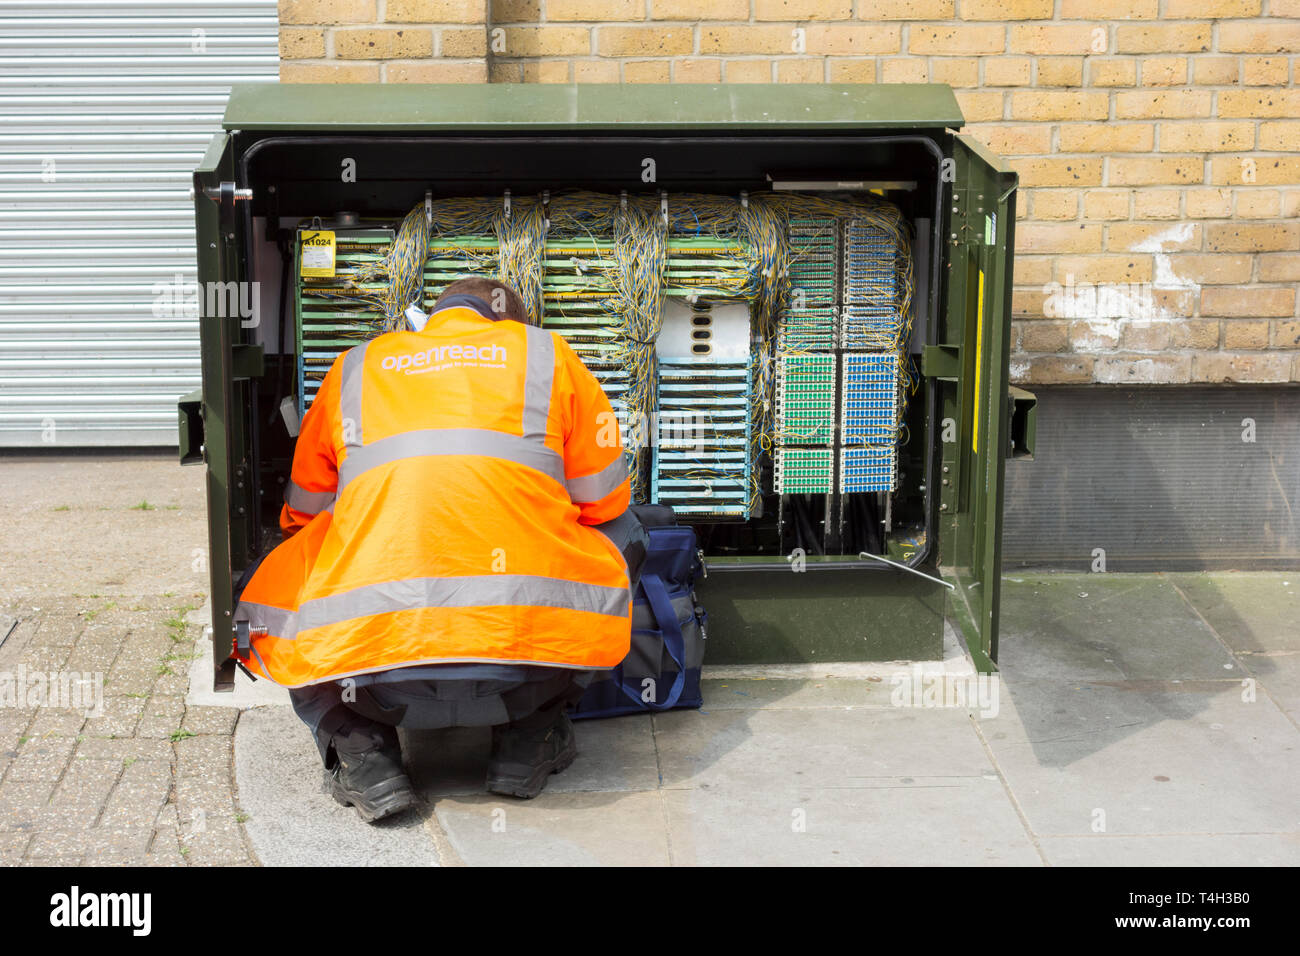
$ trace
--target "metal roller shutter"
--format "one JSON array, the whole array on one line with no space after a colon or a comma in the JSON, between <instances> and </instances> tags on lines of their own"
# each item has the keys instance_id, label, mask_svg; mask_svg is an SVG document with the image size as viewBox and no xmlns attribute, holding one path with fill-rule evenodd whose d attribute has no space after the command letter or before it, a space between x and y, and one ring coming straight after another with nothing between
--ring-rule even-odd
<instances>
[{"instance_id":1,"label":"metal roller shutter","mask_svg":"<svg viewBox=\"0 0 1300 956\"><path fill-rule=\"evenodd\" d=\"M221 119L231 82L275 80L278 68L276 0L135 0L75 0L65 3L0 0L0 446L83 445L175 445L177 438L175 399L200 384L197 324L192 308L195 261L190 175Z\"/></svg>"}]
</instances>

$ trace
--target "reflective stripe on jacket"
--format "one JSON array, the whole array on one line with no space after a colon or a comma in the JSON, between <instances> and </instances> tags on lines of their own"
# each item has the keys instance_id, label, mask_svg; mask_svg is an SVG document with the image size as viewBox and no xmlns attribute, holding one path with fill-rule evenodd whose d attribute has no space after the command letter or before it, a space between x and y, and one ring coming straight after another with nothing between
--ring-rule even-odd
<instances>
[{"instance_id":1,"label":"reflective stripe on jacket","mask_svg":"<svg viewBox=\"0 0 1300 956\"><path fill-rule=\"evenodd\" d=\"M617 518L628 506L630 489L616 418L600 386L565 341L554 333L458 307L437 312L422 332L390 332L342 354L329 370L302 424L280 520L286 539L262 563L243 592L235 617L267 632L254 638L250 669L289 687L416 664L482 661L602 668L619 664L629 648L630 598L625 560L610 540L590 526Z\"/></svg>"}]
</instances>

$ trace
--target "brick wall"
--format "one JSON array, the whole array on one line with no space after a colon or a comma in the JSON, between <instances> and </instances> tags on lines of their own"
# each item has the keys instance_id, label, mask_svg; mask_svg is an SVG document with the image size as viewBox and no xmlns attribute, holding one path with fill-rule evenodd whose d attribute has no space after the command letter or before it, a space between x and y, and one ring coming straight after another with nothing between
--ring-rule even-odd
<instances>
[{"instance_id":1,"label":"brick wall","mask_svg":"<svg viewBox=\"0 0 1300 956\"><path fill-rule=\"evenodd\" d=\"M954 87L972 133L1011 161L1022 176L1014 301L1013 377L1020 382L1300 382L1300 215L1300 90L1295 85L1300 44L1300 0L369 0L280 0L282 79L303 82L946 82Z\"/></svg>"}]
</instances>

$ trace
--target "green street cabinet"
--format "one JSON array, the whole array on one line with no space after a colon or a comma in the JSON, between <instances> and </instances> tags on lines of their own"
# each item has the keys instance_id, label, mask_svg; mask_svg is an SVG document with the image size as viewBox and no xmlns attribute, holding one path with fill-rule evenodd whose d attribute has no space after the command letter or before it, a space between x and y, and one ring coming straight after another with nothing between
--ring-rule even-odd
<instances>
[{"instance_id":1,"label":"green street cabinet","mask_svg":"<svg viewBox=\"0 0 1300 956\"><path fill-rule=\"evenodd\" d=\"M278 520L311 358L312 299L301 275L304 230L329 230L343 248L383 250L405 215L422 203L469 197L555 203L578 190L679 206L697 195L726 196L744 206L773 194L890 204L909 237L903 280L910 291L893 367L906 384L896 438L887 450L894 476L889 491L850 495L848 448L784 449L758 434L762 419L747 420L746 474L756 490L741 517L685 512L700 533L707 571L697 593L708 614L708 664L775 664L939 658L947 620L983 670L996 667L1005 459L1033 454L1034 398L1007 383L1017 176L960 129L964 118L946 85L239 85L194 178L203 386L180 401L180 459L206 468L215 687L233 687L234 592L241 575L279 540ZM828 323L873 316L854 305L855 256L867 234L830 218L830 233L809 239L839 291L828 292ZM790 365L771 375L781 344L752 334L738 372L754 408L770 408ZM826 357L839 414L851 414L851 352L835 339ZM787 483L798 465L825 462L831 476L812 493L777 494L774 474L780 457ZM668 243L667 268L691 275L707 228ZM724 321L724 312L693 295L664 304L698 324ZM657 450L645 456L650 492L671 487ZM804 240L802 213L790 212L790 249ZM657 382L671 382L671 359L657 365Z\"/></svg>"}]
</instances>

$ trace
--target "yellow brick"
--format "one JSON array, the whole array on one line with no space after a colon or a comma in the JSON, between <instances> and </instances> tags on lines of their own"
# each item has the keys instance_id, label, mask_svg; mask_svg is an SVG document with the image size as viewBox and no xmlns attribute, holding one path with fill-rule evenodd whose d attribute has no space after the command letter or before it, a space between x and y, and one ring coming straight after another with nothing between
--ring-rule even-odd
<instances>
[{"instance_id":1,"label":"yellow brick","mask_svg":"<svg viewBox=\"0 0 1300 956\"><path fill-rule=\"evenodd\" d=\"M285 62L280 65L280 81L287 83L377 83L380 79L379 64L321 64Z\"/></svg>"},{"instance_id":2,"label":"yellow brick","mask_svg":"<svg viewBox=\"0 0 1300 956\"><path fill-rule=\"evenodd\" d=\"M1018 285L1041 285L1051 281L1053 274L1053 266L1056 257L1049 256L1019 255L1014 258L1014 283Z\"/></svg>"},{"instance_id":3,"label":"yellow brick","mask_svg":"<svg viewBox=\"0 0 1300 956\"><path fill-rule=\"evenodd\" d=\"M1291 252L1284 252L1280 255L1260 256L1260 282L1300 282L1300 255L1291 254Z\"/></svg>"},{"instance_id":4,"label":"yellow brick","mask_svg":"<svg viewBox=\"0 0 1300 956\"><path fill-rule=\"evenodd\" d=\"M1033 217L1038 220L1071 220L1078 217L1079 207L1079 191L1071 189L1037 189L1032 192Z\"/></svg>"},{"instance_id":5,"label":"yellow brick","mask_svg":"<svg viewBox=\"0 0 1300 956\"><path fill-rule=\"evenodd\" d=\"M754 16L756 20L798 21L820 19L846 19L853 15L853 0L754 0ZM717 15L707 4L704 8L711 19L718 19Z\"/></svg>"},{"instance_id":6,"label":"yellow brick","mask_svg":"<svg viewBox=\"0 0 1300 956\"><path fill-rule=\"evenodd\" d=\"M307 24L312 25L357 24L375 22L377 14L377 0L281 0L279 7L279 21L281 25ZM293 71L300 76L302 71Z\"/></svg>"},{"instance_id":7,"label":"yellow brick","mask_svg":"<svg viewBox=\"0 0 1300 956\"><path fill-rule=\"evenodd\" d=\"M1068 349L1067 323L1044 320L1035 320L1020 323L1020 347L1022 351L1041 353L1062 352ZM1016 279L1020 278L1017 262Z\"/></svg>"},{"instance_id":8,"label":"yellow brick","mask_svg":"<svg viewBox=\"0 0 1300 956\"><path fill-rule=\"evenodd\" d=\"M1293 53L1300 48L1300 23L1286 23L1275 19L1262 23L1241 23L1227 22L1219 25L1218 50L1225 53Z\"/></svg>"},{"instance_id":9,"label":"yellow brick","mask_svg":"<svg viewBox=\"0 0 1300 956\"><path fill-rule=\"evenodd\" d=\"M930 72L930 82L944 83L956 88L979 86L979 60L974 58L961 58L939 57L932 61Z\"/></svg>"},{"instance_id":10,"label":"yellow brick","mask_svg":"<svg viewBox=\"0 0 1300 956\"><path fill-rule=\"evenodd\" d=\"M1211 26L1207 22L1186 24L1159 24L1121 25L1116 28L1116 53L1146 53L1167 54L1177 52L1201 52L1211 49Z\"/></svg>"},{"instance_id":11,"label":"yellow brick","mask_svg":"<svg viewBox=\"0 0 1300 956\"><path fill-rule=\"evenodd\" d=\"M881 20L905 20L914 21L951 19L954 15L954 0L872 0L868 10L865 6L859 15L864 19Z\"/></svg>"},{"instance_id":12,"label":"yellow brick","mask_svg":"<svg viewBox=\"0 0 1300 956\"><path fill-rule=\"evenodd\" d=\"M1231 191L1226 189L1192 189L1186 191L1186 210L1189 218L1224 218L1230 216L1232 201Z\"/></svg>"},{"instance_id":13,"label":"yellow brick","mask_svg":"<svg viewBox=\"0 0 1300 956\"><path fill-rule=\"evenodd\" d=\"M1254 257L1247 255L1177 253L1169 256L1167 260L1175 278L1202 285L1237 285L1250 281Z\"/></svg>"},{"instance_id":14,"label":"yellow brick","mask_svg":"<svg viewBox=\"0 0 1300 956\"><path fill-rule=\"evenodd\" d=\"M651 26L643 27L606 27L600 28L598 36L598 48L601 55L612 56L659 56L687 54L692 52L694 44L693 32L690 27L664 28Z\"/></svg>"},{"instance_id":15,"label":"yellow brick","mask_svg":"<svg viewBox=\"0 0 1300 956\"><path fill-rule=\"evenodd\" d=\"M1086 383L1092 381L1095 359L1090 356L1079 356L1071 355L1059 356L1049 355L1031 357L1025 362L1022 372L1014 378L1016 382L1029 385Z\"/></svg>"},{"instance_id":16,"label":"yellow brick","mask_svg":"<svg viewBox=\"0 0 1300 956\"><path fill-rule=\"evenodd\" d=\"M1021 187L1026 188L1038 186L1096 186L1101 184L1103 167L1103 161L1099 158L1081 158L1077 157L1063 158L1050 157L1044 158L1026 158L1010 157L1009 163L1019 174Z\"/></svg>"},{"instance_id":17,"label":"yellow brick","mask_svg":"<svg viewBox=\"0 0 1300 956\"><path fill-rule=\"evenodd\" d=\"M548 27L503 27L504 48L500 50L493 48L493 52L503 57L526 57L588 55L592 54L591 43L591 31L585 27Z\"/></svg>"},{"instance_id":18,"label":"yellow brick","mask_svg":"<svg viewBox=\"0 0 1300 956\"><path fill-rule=\"evenodd\" d=\"M1188 76L1188 59L1179 57L1154 57L1145 60L1142 65L1142 83L1146 86L1170 86L1186 84Z\"/></svg>"},{"instance_id":19,"label":"yellow brick","mask_svg":"<svg viewBox=\"0 0 1300 956\"><path fill-rule=\"evenodd\" d=\"M1268 121L1260 124L1259 133L1259 148L1267 150L1290 151L1300 150L1300 121Z\"/></svg>"},{"instance_id":20,"label":"yellow brick","mask_svg":"<svg viewBox=\"0 0 1300 956\"><path fill-rule=\"evenodd\" d=\"M523 71L521 62L511 61L494 60L490 64L488 70L489 83L517 83L522 82Z\"/></svg>"},{"instance_id":21,"label":"yellow brick","mask_svg":"<svg viewBox=\"0 0 1300 956\"><path fill-rule=\"evenodd\" d=\"M642 0L546 0L546 21L551 23L569 21L618 21L642 19L645 7Z\"/></svg>"},{"instance_id":22,"label":"yellow brick","mask_svg":"<svg viewBox=\"0 0 1300 956\"><path fill-rule=\"evenodd\" d=\"M987 57L983 59L984 75L984 85L993 87L1002 86L1029 86L1032 79L1032 57Z\"/></svg>"},{"instance_id":23,"label":"yellow brick","mask_svg":"<svg viewBox=\"0 0 1300 956\"><path fill-rule=\"evenodd\" d=\"M488 0L387 0L385 7L385 21L391 23L464 23L485 24Z\"/></svg>"},{"instance_id":24,"label":"yellow brick","mask_svg":"<svg viewBox=\"0 0 1300 956\"><path fill-rule=\"evenodd\" d=\"M1089 123L1085 124L1061 124L1059 131L1059 147L1062 152L1150 152L1154 146L1154 128L1153 124L1133 123L1120 123L1108 124Z\"/></svg>"},{"instance_id":25,"label":"yellow brick","mask_svg":"<svg viewBox=\"0 0 1300 956\"><path fill-rule=\"evenodd\" d=\"M1238 218L1260 219L1279 217L1281 209L1281 194L1278 190L1241 189L1237 191L1235 212Z\"/></svg>"},{"instance_id":26,"label":"yellow brick","mask_svg":"<svg viewBox=\"0 0 1300 956\"><path fill-rule=\"evenodd\" d=\"M1115 87L1136 85L1136 61L1129 59L1090 59L1088 63L1089 84L1095 87Z\"/></svg>"},{"instance_id":27,"label":"yellow brick","mask_svg":"<svg viewBox=\"0 0 1300 956\"><path fill-rule=\"evenodd\" d=\"M1083 55L1093 52L1094 26L1084 24L1017 25L1011 28L1010 52L1038 55L1066 54Z\"/></svg>"},{"instance_id":28,"label":"yellow brick","mask_svg":"<svg viewBox=\"0 0 1300 956\"><path fill-rule=\"evenodd\" d=\"M1249 86L1283 86L1288 82L1289 63L1286 57L1247 57L1243 59L1242 80L1243 84Z\"/></svg>"},{"instance_id":29,"label":"yellow brick","mask_svg":"<svg viewBox=\"0 0 1300 956\"><path fill-rule=\"evenodd\" d=\"M725 66L725 78L727 83L767 83L772 81L774 69L772 61L760 59L747 59L743 60L727 60Z\"/></svg>"},{"instance_id":30,"label":"yellow brick","mask_svg":"<svg viewBox=\"0 0 1300 956\"><path fill-rule=\"evenodd\" d=\"M1280 17L1296 19L1300 17L1300 0L1271 0L1270 7L1270 14L1275 17Z\"/></svg>"},{"instance_id":31,"label":"yellow brick","mask_svg":"<svg viewBox=\"0 0 1300 956\"><path fill-rule=\"evenodd\" d=\"M1107 119L1109 110L1108 95L1103 92L1047 91L1017 91L1011 93L1011 118L1021 120L1047 121L1059 120Z\"/></svg>"},{"instance_id":32,"label":"yellow brick","mask_svg":"<svg viewBox=\"0 0 1300 956\"><path fill-rule=\"evenodd\" d=\"M412 62L393 62L385 65L385 78L387 82L430 83L484 83L487 79L487 67L484 59L476 60L431 60Z\"/></svg>"},{"instance_id":33,"label":"yellow brick","mask_svg":"<svg viewBox=\"0 0 1300 956\"><path fill-rule=\"evenodd\" d=\"M1201 302L1201 315L1206 316L1238 316L1251 321L1232 321L1224 323L1224 348L1234 350L1259 349L1267 348L1270 328L1268 321L1258 321L1255 317L1266 313L1259 313L1249 310L1249 304L1256 300L1246 294L1250 291L1274 291L1270 290L1245 290L1212 288L1203 290Z\"/></svg>"},{"instance_id":34,"label":"yellow brick","mask_svg":"<svg viewBox=\"0 0 1300 956\"><path fill-rule=\"evenodd\" d=\"M1194 80L1197 85L1232 85L1238 82L1239 71L1237 57L1203 57L1194 59Z\"/></svg>"},{"instance_id":35,"label":"yellow brick","mask_svg":"<svg viewBox=\"0 0 1300 956\"><path fill-rule=\"evenodd\" d=\"M1292 223L1260 224L1234 223L1212 224L1207 226L1207 249L1212 252L1261 252L1292 251L1300 248L1300 224Z\"/></svg>"},{"instance_id":36,"label":"yellow brick","mask_svg":"<svg viewBox=\"0 0 1300 956\"><path fill-rule=\"evenodd\" d=\"M824 83L825 69L823 61L819 59L811 59L802 58L779 60L777 64L778 82L813 83Z\"/></svg>"},{"instance_id":37,"label":"yellow brick","mask_svg":"<svg viewBox=\"0 0 1300 956\"><path fill-rule=\"evenodd\" d=\"M1053 14L1053 0L963 0L960 17L966 20L1013 20L1050 19Z\"/></svg>"},{"instance_id":38,"label":"yellow brick","mask_svg":"<svg viewBox=\"0 0 1300 956\"><path fill-rule=\"evenodd\" d=\"M661 83L668 82L670 75L670 66L668 61L660 60L643 60L641 61L627 61L624 66L624 82L633 83Z\"/></svg>"},{"instance_id":39,"label":"yellow brick","mask_svg":"<svg viewBox=\"0 0 1300 956\"><path fill-rule=\"evenodd\" d=\"M1124 326L1121 331L1120 348L1131 351L1148 352L1162 351L1169 347L1172 336L1172 329L1167 321L1135 321Z\"/></svg>"},{"instance_id":40,"label":"yellow brick","mask_svg":"<svg viewBox=\"0 0 1300 956\"><path fill-rule=\"evenodd\" d=\"M279 50L281 59L325 58L325 40L324 31L320 29L285 28L279 31Z\"/></svg>"},{"instance_id":41,"label":"yellow brick","mask_svg":"<svg viewBox=\"0 0 1300 956\"><path fill-rule=\"evenodd\" d=\"M967 127L965 131L987 146L994 154L1022 156L1051 153L1051 128L1043 124L1031 124L1014 126L992 125L972 125Z\"/></svg>"},{"instance_id":42,"label":"yellow brick","mask_svg":"<svg viewBox=\"0 0 1300 956\"><path fill-rule=\"evenodd\" d=\"M814 24L806 27L806 49L809 54L843 55L888 54L898 53L901 48L901 26L880 26L864 24L843 25L837 24Z\"/></svg>"},{"instance_id":43,"label":"yellow brick","mask_svg":"<svg viewBox=\"0 0 1300 956\"><path fill-rule=\"evenodd\" d=\"M523 64L523 82L530 83L565 83L570 82L570 61L563 59L548 59L544 60L528 61Z\"/></svg>"},{"instance_id":44,"label":"yellow brick","mask_svg":"<svg viewBox=\"0 0 1300 956\"><path fill-rule=\"evenodd\" d=\"M338 29L334 31L334 53L338 59L381 59L412 58L432 55L432 31L427 28L365 28Z\"/></svg>"},{"instance_id":45,"label":"yellow brick","mask_svg":"<svg viewBox=\"0 0 1300 956\"><path fill-rule=\"evenodd\" d=\"M1166 19L1223 19L1237 17L1255 17L1260 15L1262 7L1262 0L1167 0L1166 9L1164 15ZM1277 16L1277 9L1271 11Z\"/></svg>"},{"instance_id":46,"label":"yellow brick","mask_svg":"<svg viewBox=\"0 0 1300 956\"><path fill-rule=\"evenodd\" d=\"M1203 350L1218 349L1220 340L1220 324L1218 320L1183 319L1170 322L1171 340L1172 347Z\"/></svg>"},{"instance_id":47,"label":"yellow brick","mask_svg":"<svg viewBox=\"0 0 1300 956\"><path fill-rule=\"evenodd\" d=\"M1282 218L1287 219L1300 219L1300 190L1289 190L1283 193L1282 204Z\"/></svg>"},{"instance_id":48,"label":"yellow brick","mask_svg":"<svg viewBox=\"0 0 1300 956\"><path fill-rule=\"evenodd\" d=\"M1228 352L1198 353L1193 356L1192 380L1200 382L1226 382L1249 383L1286 382L1290 377L1291 358L1287 353L1271 354L1235 354Z\"/></svg>"},{"instance_id":49,"label":"yellow brick","mask_svg":"<svg viewBox=\"0 0 1300 956\"><path fill-rule=\"evenodd\" d=\"M438 44L439 55L448 58L468 58L485 56L487 52L487 36L484 28L468 28L462 29L446 28L439 31Z\"/></svg>"},{"instance_id":50,"label":"yellow brick","mask_svg":"<svg viewBox=\"0 0 1300 956\"><path fill-rule=\"evenodd\" d=\"M1060 19L1078 19L1103 21L1125 19L1155 19L1158 15L1159 0L1062 0Z\"/></svg>"},{"instance_id":51,"label":"yellow brick","mask_svg":"<svg viewBox=\"0 0 1300 956\"><path fill-rule=\"evenodd\" d=\"M620 79L619 63L615 60L582 60L573 62L574 74L574 82L581 83L618 83Z\"/></svg>"},{"instance_id":52,"label":"yellow brick","mask_svg":"<svg viewBox=\"0 0 1300 956\"><path fill-rule=\"evenodd\" d=\"M721 83L721 67L722 61L717 59L688 59L675 61L673 65L673 78L674 82L695 83Z\"/></svg>"},{"instance_id":53,"label":"yellow brick","mask_svg":"<svg viewBox=\"0 0 1300 956\"><path fill-rule=\"evenodd\" d=\"M1002 53L1005 46L1005 28L1000 26L912 24L910 32L909 52L918 55L972 55Z\"/></svg>"},{"instance_id":54,"label":"yellow brick","mask_svg":"<svg viewBox=\"0 0 1300 956\"><path fill-rule=\"evenodd\" d=\"M1129 217L1130 199L1133 193L1128 190L1096 189L1084 192L1084 218L1091 220L1108 220L1125 219Z\"/></svg>"},{"instance_id":55,"label":"yellow brick","mask_svg":"<svg viewBox=\"0 0 1300 956\"><path fill-rule=\"evenodd\" d=\"M1182 191L1174 189L1156 189L1144 188L1134 192L1134 217L1141 220L1160 219L1166 220L1180 218Z\"/></svg>"},{"instance_id":56,"label":"yellow brick","mask_svg":"<svg viewBox=\"0 0 1300 956\"><path fill-rule=\"evenodd\" d=\"M1293 349L1300 348L1300 322L1288 320L1274 320L1271 324L1273 328L1271 344L1274 349Z\"/></svg>"},{"instance_id":57,"label":"yellow brick","mask_svg":"<svg viewBox=\"0 0 1300 956\"><path fill-rule=\"evenodd\" d=\"M1004 119L1003 95L999 92L964 90L958 90L954 93L963 116L969 122L981 122Z\"/></svg>"},{"instance_id":58,"label":"yellow brick","mask_svg":"<svg viewBox=\"0 0 1300 956\"><path fill-rule=\"evenodd\" d=\"M541 0L488 0L491 12L490 20L493 25L499 24L524 22L531 23L539 22L542 18L541 9Z\"/></svg>"},{"instance_id":59,"label":"yellow brick","mask_svg":"<svg viewBox=\"0 0 1300 956\"><path fill-rule=\"evenodd\" d=\"M876 63L874 59L854 57L855 58L833 58L829 60L830 68L830 83L868 83L877 81Z\"/></svg>"},{"instance_id":60,"label":"yellow brick","mask_svg":"<svg viewBox=\"0 0 1300 956\"><path fill-rule=\"evenodd\" d=\"M767 26L742 25L738 26L700 26L699 50L703 54L789 54L795 52L796 34L792 28L784 26Z\"/></svg>"},{"instance_id":61,"label":"yellow brick","mask_svg":"<svg viewBox=\"0 0 1300 956\"><path fill-rule=\"evenodd\" d=\"M1227 155L1212 157L1210 179L1214 185L1243 185L1247 186L1280 185L1292 185L1300 181L1300 156L1264 156Z\"/></svg>"},{"instance_id":62,"label":"yellow brick","mask_svg":"<svg viewBox=\"0 0 1300 956\"><path fill-rule=\"evenodd\" d=\"M1117 186L1129 185L1198 184L1204 180L1203 160L1195 155L1163 158L1114 157L1109 160L1109 184Z\"/></svg>"},{"instance_id":63,"label":"yellow brick","mask_svg":"<svg viewBox=\"0 0 1300 956\"><path fill-rule=\"evenodd\" d=\"M912 57L885 58L880 61L881 83L923 83L927 81L927 64L925 59Z\"/></svg>"},{"instance_id":64,"label":"yellow brick","mask_svg":"<svg viewBox=\"0 0 1300 956\"><path fill-rule=\"evenodd\" d=\"M1225 90L1219 94L1219 116L1226 118L1236 118L1295 117L1300 116L1300 90L1290 89L1255 90Z\"/></svg>"},{"instance_id":65,"label":"yellow brick","mask_svg":"<svg viewBox=\"0 0 1300 956\"><path fill-rule=\"evenodd\" d=\"M651 19L695 21L699 19L702 11L701 0L651 0ZM749 0L709 0L707 8L708 19L723 21L748 19L749 13Z\"/></svg>"},{"instance_id":66,"label":"yellow brick","mask_svg":"<svg viewBox=\"0 0 1300 956\"><path fill-rule=\"evenodd\" d=\"M1185 234L1181 231L1170 237L1170 228L1166 222L1159 223L1114 223L1107 226L1106 247L1109 251L1119 253L1130 252L1138 244L1149 244L1151 240L1159 241L1161 252L1198 250L1202 242L1202 224L1194 224L1189 232Z\"/></svg>"},{"instance_id":67,"label":"yellow brick","mask_svg":"<svg viewBox=\"0 0 1300 956\"><path fill-rule=\"evenodd\" d=\"M1223 152L1254 148L1255 124L1248 122L1218 121L1200 121L1196 122L1161 122L1160 127L1160 151L1165 152Z\"/></svg>"},{"instance_id":68,"label":"yellow brick","mask_svg":"<svg viewBox=\"0 0 1300 956\"><path fill-rule=\"evenodd\" d=\"M1209 91L1156 91L1134 90L1115 93L1115 115L1117 119L1142 118L1193 118L1210 116L1213 96Z\"/></svg>"},{"instance_id":69,"label":"yellow brick","mask_svg":"<svg viewBox=\"0 0 1300 956\"><path fill-rule=\"evenodd\" d=\"M1037 86L1052 86L1078 87L1082 85L1083 69L1083 57L1043 57L1038 60Z\"/></svg>"},{"instance_id":70,"label":"yellow brick","mask_svg":"<svg viewBox=\"0 0 1300 956\"><path fill-rule=\"evenodd\" d=\"M1096 224L1078 223L1065 224L1029 222L1019 225L1016 237L1016 251L1023 250L1030 253L1096 253L1102 250L1102 227Z\"/></svg>"}]
</instances>

